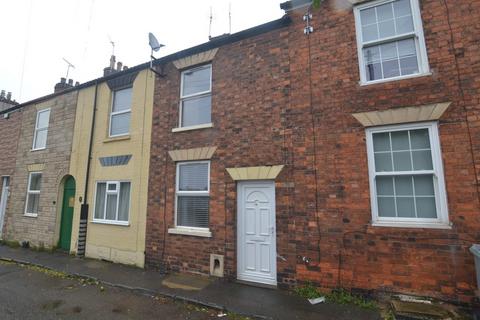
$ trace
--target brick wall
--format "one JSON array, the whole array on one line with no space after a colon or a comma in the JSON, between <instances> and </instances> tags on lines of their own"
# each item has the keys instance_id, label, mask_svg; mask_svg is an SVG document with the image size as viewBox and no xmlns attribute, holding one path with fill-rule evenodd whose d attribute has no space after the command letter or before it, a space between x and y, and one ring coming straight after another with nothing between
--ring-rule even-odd
<instances>
[{"instance_id":1,"label":"brick wall","mask_svg":"<svg viewBox=\"0 0 480 320\"><path fill-rule=\"evenodd\" d=\"M69 172L70 157L77 98L77 92L70 92L37 104L28 105L22 108L23 117L21 123L19 122L20 133L16 155L15 172L12 179L10 189L10 203L6 213L5 224L6 236L8 240L23 241L29 241L30 245L50 247L57 245L59 230L60 205L62 200L59 196L59 192L61 181ZM38 217L28 217L24 216L28 177L28 165L39 164L45 166L42 172L42 181ZM47 142L47 146L45 150L32 151L33 138L37 111L51 107Z\"/></svg>"},{"instance_id":2,"label":"brick wall","mask_svg":"<svg viewBox=\"0 0 480 320\"><path fill-rule=\"evenodd\" d=\"M478 55L480 4L469 1L447 1L450 19L443 1L421 1L422 17L429 61L432 75L382 84L360 86L354 19L351 7L338 7L339 2L327 1L314 13L313 25L316 31L309 38L302 35L304 24L299 13L293 14L294 25L290 27L290 49L292 77L291 101L294 109L305 114L310 112L308 83L302 80L308 77L309 47L310 43L313 127L306 123L293 133L297 140L294 148L307 148L304 157L295 158L295 168L300 162L308 168L316 167L316 180L313 184L304 180L302 170L295 170L295 188L317 190L316 197L311 192L305 202L295 201L297 255L311 258L311 264L297 263L297 281L311 280L323 286L334 287L338 286L415 293L465 301L472 297L475 284L473 260L467 248L479 238L478 152L479 134L478 128L479 90L478 74L480 59ZM453 225L451 230L416 229L372 227L366 150L364 128L352 117L352 113L434 103L452 101L451 105L439 122L440 139L449 208L449 218ZM477 176L473 162L471 141L477 166ZM312 136L316 143L314 150Z\"/></svg>"},{"instance_id":3,"label":"brick wall","mask_svg":"<svg viewBox=\"0 0 480 320\"><path fill-rule=\"evenodd\" d=\"M341 1L324 1L320 8L314 10L312 23L315 31L309 38L303 34L302 12L291 13L293 23L288 27L222 47L213 61L212 128L172 134L178 122L179 84L180 72L169 64L166 69L167 77L157 81L153 120L146 253L147 265L158 266L164 263L171 270L208 273L210 253L225 254L227 276L236 277L236 188L225 167L285 164L276 182L277 252L283 259L277 259L279 286L287 286L311 280L321 286L382 290L430 295L449 300L469 301L473 296L475 284L473 260L467 248L479 239L479 197L477 184L480 167L479 87L478 74L480 70L479 39L480 4L465 0L454 1L421 0L422 16L431 75L367 86L360 86L353 9ZM449 210L450 230L372 227L365 134L365 129L352 117L352 113L408 106L417 106L446 101L453 102L439 122L439 127ZM168 150L199 147L217 146L211 165L210 225L213 233L212 239L167 234L165 230L174 225L175 165L167 155ZM305 265L304 256L311 262Z\"/></svg>"},{"instance_id":4,"label":"brick wall","mask_svg":"<svg viewBox=\"0 0 480 320\"><path fill-rule=\"evenodd\" d=\"M157 81L154 104L149 189L149 204L147 220L146 262L150 265L160 265L163 258L169 269L204 273L208 273L210 253L225 254L225 265L227 276L236 277L236 185L226 171L226 167L286 164L288 157L285 147L287 131L284 121L285 114L289 111L289 72L288 53L285 49L288 42L288 33L284 28L220 48L212 63L212 120L214 127L200 130L172 133L171 129L178 126L180 72L170 63L166 68L167 77ZM216 145L216 151L211 161L210 226L213 236L209 238L167 234L164 230L174 226L175 165L167 154L168 150L195 148ZM286 222L278 225L279 240L277 245L282 255L294 257L294 252L289 244L288 232L289 210L292 190L288 188L289 175L286 169L277 180L277 219ZM278 266L284 282L293 278L294 258Z\"/></svg>"}]
</instances>

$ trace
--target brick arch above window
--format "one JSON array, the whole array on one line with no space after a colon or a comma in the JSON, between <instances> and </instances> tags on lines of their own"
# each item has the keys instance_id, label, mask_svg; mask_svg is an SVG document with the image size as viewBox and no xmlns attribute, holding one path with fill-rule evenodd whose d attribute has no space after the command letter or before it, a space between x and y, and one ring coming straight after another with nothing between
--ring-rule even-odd
<instances>
[{"instance_id":1,"label":"brick arch above window","mask_svg":"<svg viewBox=\"0 0 480 320\"><path fill-rule=\"evenodd\" d=\"M173 61L173 63L177 69L181 70L184 69L209 62L213 60L218 50L218 48L214 48L216 49L213 49L196 54L189 56Z\"/></svg>"},{"instance_id":2,"label":"brick arch above window","mask_svg":"<svg viewBox=\"0 0 480 320\"><path fill-rule=\"evenodd\" d=\"M451 104L451 102L441 102L443 103L430 104L426 105L396 108L380 111L372 111L352 114L363 126L368 127L385 125L406 123L439 120L444 113Z\"/></svg>"}]
</instances>

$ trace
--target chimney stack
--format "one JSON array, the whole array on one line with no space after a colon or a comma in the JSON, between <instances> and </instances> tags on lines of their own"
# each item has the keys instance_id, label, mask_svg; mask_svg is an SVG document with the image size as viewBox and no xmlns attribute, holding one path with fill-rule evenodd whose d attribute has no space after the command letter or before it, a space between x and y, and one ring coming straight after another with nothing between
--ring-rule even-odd
<instances>
[{"instance_id":1,"label":"chimney stack","mask_svg":"<svg viewBox=\"0 0 480 320\"><path fill-rule=\"evenodd\" d=\"M60 82L55 85L54 89L54 93L56 93L73 87L73 79L68 79L68 83L67 80L67 79L63 77L61 77L60 80Z\"/></svg>"},{"instance_id":2,"label":"chimney stack","mask_svg":"<svg viewBox=\"0 0 480 320\"><path fill-rule=\"evenodd\" d=\"M0 93L0 111L3 111L12 107L18 104L13 98L12 100L12 93L8 91L7 95L5 90L1 90Z\"/></svg>"}]
</instances>

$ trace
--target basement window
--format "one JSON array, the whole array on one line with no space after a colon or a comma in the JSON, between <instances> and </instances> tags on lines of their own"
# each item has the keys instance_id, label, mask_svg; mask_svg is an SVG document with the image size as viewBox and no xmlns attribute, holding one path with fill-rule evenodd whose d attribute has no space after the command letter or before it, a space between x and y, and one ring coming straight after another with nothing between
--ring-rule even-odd
<instances>
[{"instance_id":1,"label":"basement window","mask_svg":"<svg viewBox=\"0 0 480 320\"><path fill-rule=\"evenodd\" d=\"M359 59L361 82L363 84L406 78L428 73L429 69L419 4L417 0L378 0L354 7L356 25L358 53Z\"/></svg>"},{"instance_id":2,"label":"basement window","mask_svg":"<svg viewBox=\"0 0 480 320\"><path fill-rule=\"evenodd\" d=\"M181 90L180 113L180 127L205 127L205 125L211 124L211 83L212 71L211 64L183 71L181 75Z\"/></svg>"},{"instance_id":3,"label":"basement window","mask_svg":"<svg viewBox=\"0 0 480 320\"><path fill-rule=\"evenodd\" d=\"M40 193L42 180L42 172L30 172L28 180L27 191L25 210L25 216L37 217L39 209Z\"/></svg>"},{"instance_id":4,"label":"basement window","mask_svg":"<svg viewBox=\"0 0 480 320\"><path fill-rule=\"evenodd\" d=\"M49 123L50 109L45 109L37 112L35 127L34 137L32 149L33 151L37 150L41 150L46 148Z\"/></svg>"},{"instance_id":5,"label":"basement window","mask_svg":"<svg viewBox=\"0 0 480 320\"><path fill-rule=\"evenodd\" d=\"M402 125L367 129L367 141L372 211L373 225L381 225L403 227L430 227L435 228L448 227L448 219L447 204L437 123L433 123Z\"/></svg>"},{"instance_id":6,"label":"basement window","mask_svg":"<svg viewBox=\"0 0 480 320\"><path fill-rule=\"evenodd\" d=\"M209 221L209 185L210 161L199 161L197 162L183 162L177 164L176 191L176 227L199 228L208 229Z\"/></svg>"},{"instance_id":7,"label":"basement window","mask_svg":"<svg viewBox=\"0 0 480 320\"><path fill-rule=\"evenodd\" d=\"M131 107L132 99L132 88L131 87L119 90L114 92L113 99L112 110L110 116L110 131L109 136L114 137L128 135L130 130Z\"/></svg>"},{"instance_id":8,"label":"basement window","mask_svg":"<svg viewBox=\"0 0 480 320\"><path fill-rule=\"evenodd\" d=\"M130 182L126 181L104 181L100 182L97 182L96 191L94 218L93 222L113 224L118 224L127 225L129 220L130 198Z\"/></svg>"}]
</instances>

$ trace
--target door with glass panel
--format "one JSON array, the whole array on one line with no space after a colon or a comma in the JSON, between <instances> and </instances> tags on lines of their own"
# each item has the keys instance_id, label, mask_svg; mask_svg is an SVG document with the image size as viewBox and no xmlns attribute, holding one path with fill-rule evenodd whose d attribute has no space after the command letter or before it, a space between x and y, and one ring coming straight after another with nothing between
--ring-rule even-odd
<instances>
[{"instance_id":1,"label":"door with glass panel","mask_svg":"<svg viewBox=\"0 0 480 320\"><path fill-rule=\"evenodd\" d=\"M9 179L11 179L7 176L3 176L5 177L2 177L2 190L0 198L0 239L2 238L3 234L2 234L4 219L9 193Z\"/></svg>"}]
</instances>

